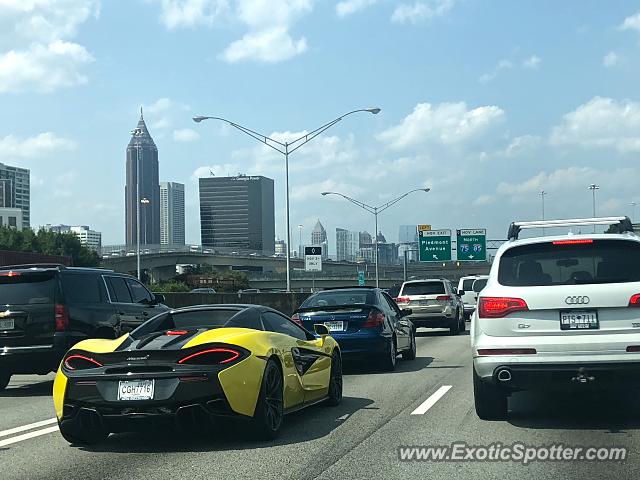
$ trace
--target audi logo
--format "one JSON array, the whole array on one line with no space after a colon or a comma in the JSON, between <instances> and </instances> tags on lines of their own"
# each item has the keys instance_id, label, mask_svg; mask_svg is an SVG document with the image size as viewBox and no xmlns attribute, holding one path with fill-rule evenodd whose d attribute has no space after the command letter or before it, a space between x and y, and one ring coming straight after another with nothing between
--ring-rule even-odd
<instances>
[{"instance_id":1,"label":"audi logo","mask_svg":"<svg viewBox=\"0 0 640 480\"><path fill-rule=\"evenodd\" d=\"M584 305L589 304L590 300L591 299L587 296L570 296L566 297L565 302L568 305Z\"/></svg>"}]
</instances>

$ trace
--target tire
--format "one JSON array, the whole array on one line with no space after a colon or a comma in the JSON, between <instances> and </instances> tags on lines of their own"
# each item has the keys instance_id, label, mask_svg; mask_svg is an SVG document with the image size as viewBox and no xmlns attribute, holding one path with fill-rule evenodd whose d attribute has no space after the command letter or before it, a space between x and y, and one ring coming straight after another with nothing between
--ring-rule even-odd
<instances>
[{"instance_id":1,"label":"tire","mask_svg":"<svg viewBox=\"0 0 640 480\"><path fill-rule=\"evenodd\" d=\"M412 331L410 335L410 346L408 350L402 352L402 356L403 360L413 360L416 358L417 348L416 344L415 333Z\"/></svg>"},{"instance_id":2,"label":"tire","mask_svg":"<svg viewBox=\"0 0 640 480\"><path fill-rule=\"evenodd\" d=\"M80 429L77 425L70 426L69 422L61 422L58 419L58 426L61 434L67 442L73 445L82 446L94 445L105 441L109 435L109 432L103 429Z\"/></svg>"},{"instance_id":3,"label":"tire","mask_svg":"<svg viewBox=\"0 0 640 480\"><path fill-rule=\"evenodd\" d=\"M284 392L283 383L283 376L279 364L273 359L269 359L264 370L262 382L254 416L252 421L253 431L258 438L263 439L272 439L276 438L280 430L282 423L284 414L283 401Z\"/></svg>"},{"instance_id":4,"label":"tire","mask_svg":"<svg viewBox=\"0 0 640 480\"><path fill-rule=\"evenodd\" d=\"M474 401L476 413L481 420L502 420L507 417L508 409L508 393L496 386L483 382L477 374L474 368L473 373Z\"/></svg>"},{"instance_id":5,"label":"tire","mask_svg":"<svg viewBox=\"0 0 640 480\"><path fill-rule=\"evenodd\" d=\"M455 322L454 324L450 326L449 331L450 329L450 335L458 335L460 332L460 325L459 312L457 312L456 315Z\"/></svg>"},{"instance_id":6,"label":"tire","mask_svg":"<svg viewBox=\"0 0 640 480\"><path fill-rule=\"evenodd\" d=\"M460 317L460 324L459 333L461 333L465 332L466 328L465 318L464 316L464 312L463 312Z\"/></svg>"},{"instance_id":7,"label":"tire","mask_svg":"<svg viewBox=\"0 0 640 480\"><path fill-rule=\"evenodd\" d=\"M337 350L332 354L330 379L329 381L328 398L326 404L329 406L336 406L340 404L342 399L343 386L342 365L341 356Z\"/></svg>"},{"instance_id":8,"label":"tire","mask_svg":"<svg viewBox=\"0 0 640 480\"><path fill-rule=\"evenodd\" d=\"M394 371L396 367L397 359L397 348L396 344L395 337L393 337L389 343L385 352L384 357L381 361L381 366L382 370L387 371Z\"/></svg>"},{"instance_id":9,"label":"tire","mask_svg":"<svg viewBox=\"0 0 640 480\"><path fill-rule=\"evenodd\" d=\"M1 372L0 373L0 391L3 391L8 385L11 377L11 373Z\"/></svg>"}]
</instances>

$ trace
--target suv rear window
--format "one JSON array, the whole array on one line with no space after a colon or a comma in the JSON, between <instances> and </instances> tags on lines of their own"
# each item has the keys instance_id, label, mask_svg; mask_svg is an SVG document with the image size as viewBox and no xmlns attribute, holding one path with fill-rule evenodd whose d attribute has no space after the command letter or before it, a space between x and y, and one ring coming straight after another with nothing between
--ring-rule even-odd
<instances>
[{"instance_id":1,"label":"suv rear window","mask_svg":"<svg viewBox=\"0 0 640 480\"><path fill-rule=\"evenodd\" d=\"M442 294L446 293L444 283L440 281L433 281L431 282L418 282L408 283L403 286L401 295L404 296L425 295Z\"/></svg>"},{"instance_id":2,"label":"suv rear window","mask_svg":"<svg viewBox=\"0 0 640 480\"><path fill-rule=\"evenodd\" d=\"M301 308L333 306L364 304L377 304L374 290L353 289L355 290L345 290L320 292L308 298L302 303Z\"/></svg>"},{"instance_id":3,"label":"suv rear window","mask_svg":"<svg viewBox=\"0 0 640 480\"><path fill-rule=\"evenodd\" d=\"M54 303L55 287L55 272L44 272L38 273L19 274L12 276L4 275L0 275L0 304L7 305L48 304Z\"/></svg>"},{"instance_id":4,"label":"suv rear window","mask_svg":"<svg viewBox=\"0 0 640 480\"><path fill-rule=\"evenodd\" d=\"M473 287L473 282L474 284L475 280L474 278L470 278L468 279L464 279L462 283L462 287L461 289L465 291L471 291Z\"/></svg>"},{"instance_id":5,"label":"suv rear window","mask_svg":"<svg viewBox=\"0 0 640 480\"><path fill-rule=\"evenodd\" d=\"M94 274L70 274L66 275L62 275L62 286L64 295L66 302L71 304L90 303L100 303L102 299L100 284L101 276Z\"/></svg>"},{"instance_id":6,"label":"suv rear window","mask_svg":"<svg viewBox=\"0 0 640 480\"><path fill-rule=\"evenodd\" d=\"M559 241L520 246L509 249L501 256L498 274L498 283L507 286L530 286L613 283L635 282L640 281L640 243L624 240L578 240Z\"/></svg>"}]
</instances>

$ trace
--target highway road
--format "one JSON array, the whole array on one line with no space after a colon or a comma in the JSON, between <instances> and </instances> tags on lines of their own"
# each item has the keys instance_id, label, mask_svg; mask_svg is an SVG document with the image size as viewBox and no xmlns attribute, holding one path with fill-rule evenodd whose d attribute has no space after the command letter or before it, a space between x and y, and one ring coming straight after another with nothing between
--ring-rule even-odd
<instances>
[{"instance_id":1,"label":"highway road","mask_svg":"<svg viewBox=\"0 0 640 480\"><path fill-rule=\"evenodd\" d=\"M400 361L396 372L381 374L362 365L346 367L343 403L337 407L316 406L289 416L278 440L260 443L246 438L233 428L223 427L202 438L187 438L172 431L113 435L101 446L90 448L71 447L60 435L54 422L51 396L52 376L15 376L7 390L0 394L0 460L2 479L151 479L199 478L216 479L240 478L253 479L393 479L459 478L468 479L614 478L618 479L637 478L640 474L640 406L635 393L590 395L585 393L535 395L522 392L511 398L509 419L505 421L481 421L474 412L471 378L471 358L468 335L450 337L443 331L418 331L418 358L414 361ZM629 448L627 461L603 462L534 462L528 465L509 461L422 461L408 462L399 460L399 447L449 445L455 442L488 446L495 442L505 445L521 442L534 447L562 444L566 446L620 446Z\"/></svg>"}]
</instances>

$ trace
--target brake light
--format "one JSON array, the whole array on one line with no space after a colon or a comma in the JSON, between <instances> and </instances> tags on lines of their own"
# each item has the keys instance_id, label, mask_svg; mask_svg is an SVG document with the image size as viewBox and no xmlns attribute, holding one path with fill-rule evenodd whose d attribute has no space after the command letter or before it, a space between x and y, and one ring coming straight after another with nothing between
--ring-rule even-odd
<instances>
[{"instance_id":1,"label":"brake light","mask_svg":"<svg viewBox=\"0 0 640 480\"><path fill-rule=\"evenodd\" d=\"M165 335L172 336L178 336L187 334L189 332L186 330L170 330L166 332Z\"/></svg>"},{"instance_id":2,"label":"brake light","mask_svg":"<svg viewBox=\"0 0 640 480\"><path fill-rule=\"evenodd\" d=\"M535 354L537 353L536 349L532 348L520 348L516 349L478 349L477 351L479 356L502 355L522 355Z\"/></svg>"},{"instance_id":3,"label":"brake light","mask_svg":"<svg viewBox=\"0 0 640 480\"><path fill-rule=\"evenodd\" d=\"M7 271L9 272L4 272L0 274L0 276L13 277L22 275L18 272L12 271Z\"/></svg>"},{"instance_id":4,"label":"brake light","mask_svg":"<svg viewBox=\"0 0 640 480\"><path fill-rule=\"evenodd\" d=\"M296 313L294 313L291 318L292 321L298 325L302 327L303 327L303 324L298 314Z\"/></svg>"},{"instance_id":5,"label":"brake light","mask_svg":"<svg viewBox=\"0 0 640 480\"><path fill-rule=\"evenodd\" d=\"M64 305L56 304L54 308L55 316L55 331L60 332L67 330L69 323L69 316L67 307Z\"/></svg>"},{"instance_id":6,"label":"brake light","mask_svg":"<svg viewBox=\"0 0 640 480\"><path fill-rule=\"evenodd\" d=\"M574 245L587 244L591 244L593 243L593 239L576 239L572 240L565 240L553 241L552 244L555 245Z\"/></svg>"},{"instance_id":7,"label":"brake light","mask_svg":"<svg viewBox=\"0 0 640 480\"><path fill-rule=\"evenodd\" d=\"M436 296L436 301L441 301L446 302L451 301L451 296L447 295Z\"/></svg>"},{"instance_id":8,"label":"brake light","mask_svg":"<svg viewBox=\"0 0 640 480\"><path fill-rule=\"evenodd\" d=\"M372 310L369 315L366 321L362 324L362 328L376 328L383 325L385 319L385 315L381 312L374 310Z\"/></svg>"},{"instance_id":9,"label":"brake light","mask_svg":"<svg viewBox=\"0 0 640 480\"><path fill-rule=\"evenodd\" d=\"M193 353L185 357L178 361L179 364L183 364L187 363L194 364L206 364L210 365L217 364L223 364L231 362L240 357L240 352L238 351L226 348L212 348Z\"/></svg>"},{"instance_id":10,"label":"brake light","mask_svg":"<svg viewBox=\"0 0 640 480\"><path fill-rule=\"evenodd\" d=\"M64 362L65 367L71 370L81 370L91 368L95 368L103 366L101 363L94 359L80 354L72 354L67 357Z\"/></svg>"},{"instance_id":11,"label":"brake light","mask_svg":"<svg viewBox=\"0 0 640 480\"><path fill-rule=\"evenodd\" d=\"M631 296L628 306L631 307L640 307L640 294L635 294Z\"/></svg>"},{"instance_id":12,"label":"brake light","mask_svg":"<svg viewBox=\"0 0 640 480\"><path fill-rule=\"evenodd\" d=\"M410 302L410 298L406 296L400 296L395 299L396 303L400 304L401 303L408 303Z\"/></svg>"},{"instance_id":13,"label":"brake light","mask_svg":"<svg viewBox=\"0 0 640 480\"><path fill-rule=\"evenodd\" d=\"M478 312L480 318L501 318L518 311L527 311L528 307L525 301L519 298L501 297L479 297Z\"/></svg>"}]
</instances>

